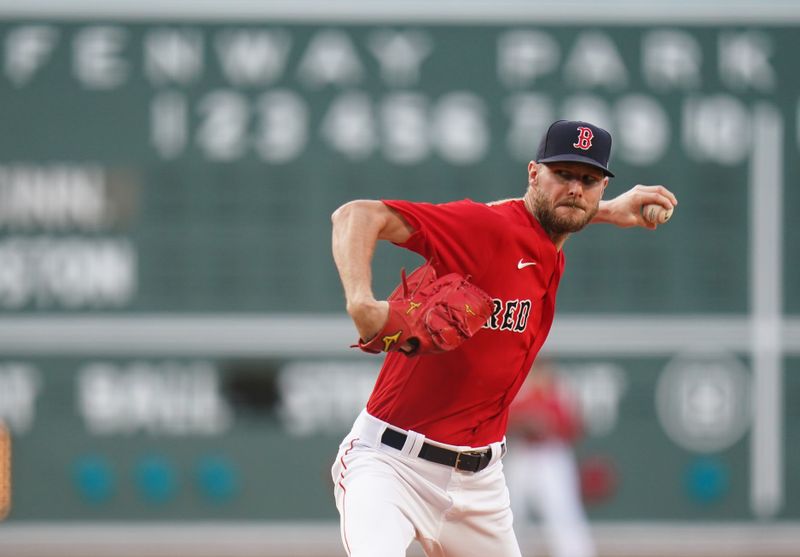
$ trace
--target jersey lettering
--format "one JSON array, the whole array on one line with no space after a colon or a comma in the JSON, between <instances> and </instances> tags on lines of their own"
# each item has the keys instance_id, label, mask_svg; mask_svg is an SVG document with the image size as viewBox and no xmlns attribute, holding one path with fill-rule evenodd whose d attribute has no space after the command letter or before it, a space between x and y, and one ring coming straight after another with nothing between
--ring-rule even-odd
<instances>
[{"instance_id":1,"label":"jersey lettering","mask_svg":"<svg viewBox=\"0 0 800 557\"><path fill-rule=\"evenodd\" d=\"M491 317L483 327L484 328L489 328L495 330L499 329L498 322L498 318L503 308L503 302L500 300L495 298L492 300L493 306L493 311Z\"/></svg>"},{"instance_id":2,"label":"jersey lettering","mask_svg":"<svg viewBox=\"0 0 800 557\"><path fill-rule=\"evenodd\" d=\"M495 298L493 300L493 313L483 328L520 333L525 332L532 307L532 303L530 299L519 300L502 300Z\"/></svg>"},{"instance_id":3,"label":"jersey lettering","mask_svg":"<svg viewBox=\"0 0 800 557\"><path fill-rule=\"evenodd\" d=\"M523 332L526 328L532 304L531 304L530 300L520 300L520 308L516 318L516 323L513 330L516 332Z\"/></svg>"},{"instance_id":4,"label":"jersey lettering","mask_svg":"<svg viewBox=\"0 0 800 557\"><path fill-rule=\"evenodd\" d=\"M506 306L501 323L500 330L512 330L514 327L514 313L517 308L519 304L519 300L510 300L506 302Z\"/></svg>"},{"instance_id":5,"label":"jersey lettering","mask_svg":"<svg viewBox=\"0 0 800 557\"><path fill-rule=\"evenodd\" d=\"M584 150L589 150L592 145L593 133L591 128L585 127L578 127L577 129L579 133L577 142L573 144L573 147Z\"/></svg>"}]
</instances>

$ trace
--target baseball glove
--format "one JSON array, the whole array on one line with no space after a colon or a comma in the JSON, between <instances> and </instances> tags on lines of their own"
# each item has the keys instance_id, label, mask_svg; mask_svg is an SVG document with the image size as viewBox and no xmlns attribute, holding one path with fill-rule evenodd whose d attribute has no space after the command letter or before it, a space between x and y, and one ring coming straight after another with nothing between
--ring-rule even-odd
<instances>
[{"instance_id":1,"label":"baseball glove","mask_svg":"<svg viewBox=\"0 0 800 557\"><path fill-rule=\"evenodd\" d=\"M389 316L383 328L368 341L359 340L358 345L352 345L370 353L399 351L409 356L444 352L453 350L475 334L489 319L493 306L491 297L459 274L453 273L437 278L435 270L429 262L407 276L404 269L401 273L401 283L387 299L389 303Z\"/></svg>"}]
</instances>

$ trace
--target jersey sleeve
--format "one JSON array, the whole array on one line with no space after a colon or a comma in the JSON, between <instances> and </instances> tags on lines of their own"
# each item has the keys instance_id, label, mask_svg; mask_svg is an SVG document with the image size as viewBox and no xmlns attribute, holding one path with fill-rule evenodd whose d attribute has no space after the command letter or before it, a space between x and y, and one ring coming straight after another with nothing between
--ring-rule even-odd
<instances>
[{"instance_id":1,"label":"jersey sleeve","mask_svg":"<svg viewBox=\"0 0 800 557\"><path fill-rule=\"evenodd\" d=\"M439 266L448 271L477 276L483 272L497 249L503 223L497 222L498 216L491 211L487 205L467 200L438 204L422 203L397 200L382 200L384 204L401 214L411 226L415 230L407 241L398 245L415 252L426 258L434 261L435 266Z\"/></svg>"}]
</instances>

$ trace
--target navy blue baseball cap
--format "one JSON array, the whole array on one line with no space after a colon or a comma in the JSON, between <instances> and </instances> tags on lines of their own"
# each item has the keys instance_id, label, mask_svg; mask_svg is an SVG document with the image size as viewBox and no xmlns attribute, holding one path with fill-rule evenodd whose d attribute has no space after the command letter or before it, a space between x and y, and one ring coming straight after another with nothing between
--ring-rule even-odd
<instances>
[{"instance_id":1,"label":"navy blue baseball cap","mask_svg":"<svg viewBox=\"0 0 800 557\"><path fill-rule=\"evenodd\" d=\"M580 121L558 120L552 124L542 138L537 151L536 162L541 163L562 162L581 162L600 169L608 176L614 177L613 173L608 169L612 140L610 133L604 129L588 122Z\"/></svg>"}]
</instances>

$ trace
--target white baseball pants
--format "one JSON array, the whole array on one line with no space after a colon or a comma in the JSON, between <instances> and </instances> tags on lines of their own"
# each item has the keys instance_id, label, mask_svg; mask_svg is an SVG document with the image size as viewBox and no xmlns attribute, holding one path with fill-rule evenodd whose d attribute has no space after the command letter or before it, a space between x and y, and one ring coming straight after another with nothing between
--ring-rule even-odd
<instances>
[{"instance_id":1,"label":"white baseball pants","mask_svg":"<svg viewBox=\"0 0 800 557\"><path fill-rule=\"evenodd\" d=\"M503 473L501 443L492 444L492 462L483 470L476 473L461 471L448 466L427 461L416 456L426 439L420 434L410 431L402 451L382 444L379 439L388 425L363 411L342 443L332 469L336 504L340 514L341 537L349 557L403 557L412 541L418 539L427 557L521 557L519 546L513 530L509 496ZM467 450L471 448L433 443L452 450Z\"/></svg>"}]
</instances>

